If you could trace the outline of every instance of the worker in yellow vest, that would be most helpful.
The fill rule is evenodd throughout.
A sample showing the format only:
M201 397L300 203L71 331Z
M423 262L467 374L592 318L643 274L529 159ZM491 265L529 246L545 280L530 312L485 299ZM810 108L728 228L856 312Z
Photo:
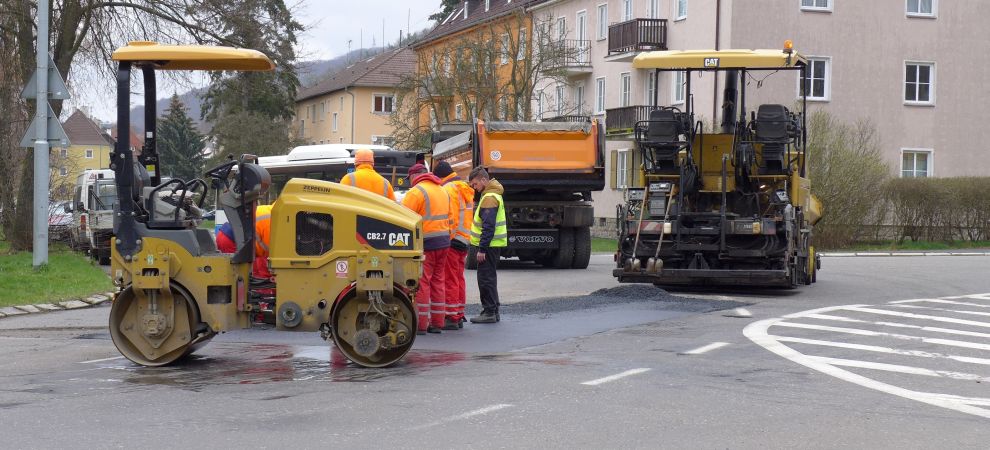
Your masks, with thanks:
M508 238L504 202L502 196L504 189L498 181L491 178L486 170L480 166L473 169L469 177L469 183L475 191L481 193L481 198L476 207L472 224L470 244L478 248L477 255L477 279L483 311L479 316L469 319L473 323L495 323L500 321L499 302L497 286L497 263L500 257L501 250L507 246Z

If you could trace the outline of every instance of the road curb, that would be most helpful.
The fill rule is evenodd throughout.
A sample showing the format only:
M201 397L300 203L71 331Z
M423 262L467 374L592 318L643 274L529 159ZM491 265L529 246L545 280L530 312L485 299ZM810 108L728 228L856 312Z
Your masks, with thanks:
M990 252L958 251L921 252L910 252L906 251L902 252L884 252L820 252L819 255L823 257L901 257L944 256L990 256Z
M114 295L113 291L100 294L96 294L85 298L73 299L50 303L45 303L29 305L20 305L0 308L0 319L7 317L70 310L100 306L110 301Z

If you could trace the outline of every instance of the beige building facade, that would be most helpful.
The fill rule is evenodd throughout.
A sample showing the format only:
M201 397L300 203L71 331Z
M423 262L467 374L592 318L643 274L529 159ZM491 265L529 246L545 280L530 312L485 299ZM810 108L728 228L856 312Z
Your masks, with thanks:
M867 119L875 128L885 158L895 176L926 177L980 176L990 172L990 160L984 157L984 126L990 114L978 101L990 97L990 86L981 80L990 39L979 31L990 16L990 2L975 0L757 0L560 0L532 8L534 24L544 20L564 39L586 50L587 58L570 65L568 83L541 86L534 97L534 116L547 121L570 115L587 115L606 121L609 182L604 192L595 194L595 215L602 220L615 216L615 205L622 201L622 188L632 180L634 166L629 128L638 120L645 120L655 95L659 105L684 107L683 74L660 73L659 92L654 92L651 72L632 68L632 57L648 50L782 48L784 40L793 40L795 50L811 58L809 113L821 108L848 125ZM792 108L800 97L800 79L795 71L747 76L747 104L780 103ZM711 127L720 111L724 75L692 74L693 106L697 119Z
M389 116L395 108L395 89L404 75L412 72L415 62L415 54L409 49L402 48L383 53L345 68L313 86L300 91L296 102L295 131L297 137L310 144L331 144L335 143L391 145L392 128L389 124Z

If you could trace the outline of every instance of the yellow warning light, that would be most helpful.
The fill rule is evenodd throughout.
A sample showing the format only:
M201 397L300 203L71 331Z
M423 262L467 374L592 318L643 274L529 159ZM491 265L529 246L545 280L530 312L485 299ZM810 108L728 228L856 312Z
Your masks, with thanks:
M784 47L783 51L789 54L793 52L793 42L789 39L784 41Z

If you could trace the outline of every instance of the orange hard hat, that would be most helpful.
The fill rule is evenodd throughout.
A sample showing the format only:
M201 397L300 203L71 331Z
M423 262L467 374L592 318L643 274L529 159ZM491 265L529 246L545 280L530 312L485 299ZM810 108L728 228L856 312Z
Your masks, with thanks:
M368 149L358 149L355 153L355 164L374 164L374 154L372 150Z

